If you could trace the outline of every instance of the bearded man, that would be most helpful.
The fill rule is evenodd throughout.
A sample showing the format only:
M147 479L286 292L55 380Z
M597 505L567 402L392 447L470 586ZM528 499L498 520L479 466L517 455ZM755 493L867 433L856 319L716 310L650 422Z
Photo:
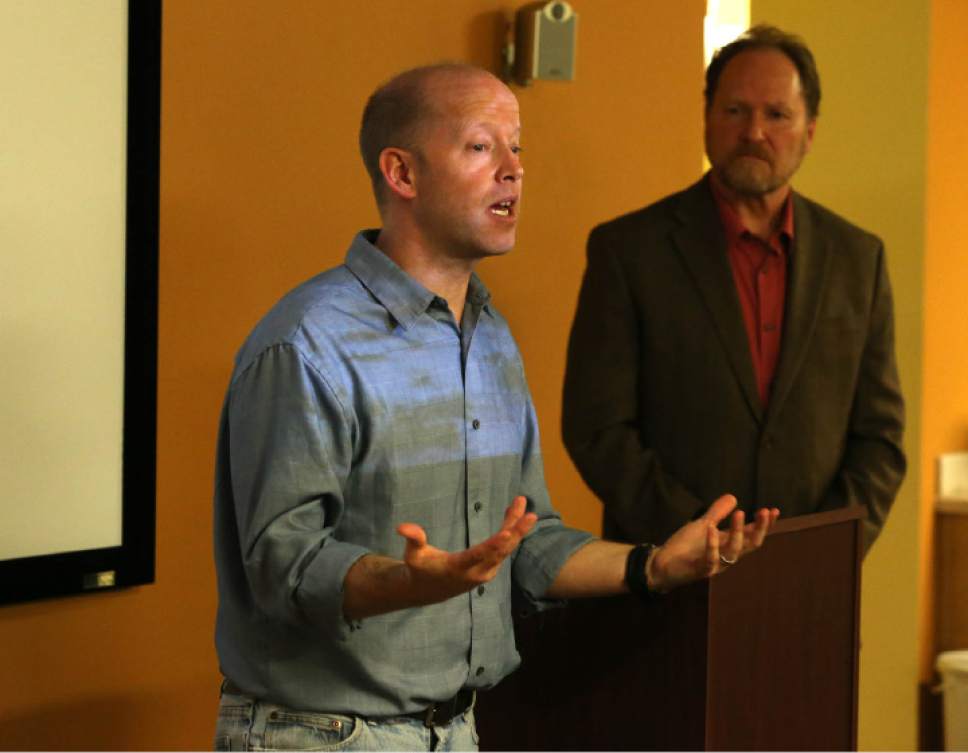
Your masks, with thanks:
M763 506L777 506L786 517L848 506L866 507L865 544L869 548L882 526L906 470L902 442L904 412L895 359L892 299L882 241L792 190L790 182L813 142L819 110L820 82L813 56L801 39L773 27L757 26L717 52L705 75L705 146L712 169L695 186L595 228L588 241L588 262L569 345L563 416L564 441L583 478L604 503L604 536L627 541L659 538L702 513L724 488L732 491L747 514Z

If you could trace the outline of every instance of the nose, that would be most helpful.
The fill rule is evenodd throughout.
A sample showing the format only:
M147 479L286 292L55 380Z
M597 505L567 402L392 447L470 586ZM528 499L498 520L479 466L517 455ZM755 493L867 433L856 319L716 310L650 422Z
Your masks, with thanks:
M524 172L519 153L517 153L511 148L507 148L504 152L504 157L499 168L498 179L501 181L516 182L522 179Z
M743 134L744 138L750 141L760 141L764 139L765 135L765 124L763 115L754 111L748 116L744 125Z

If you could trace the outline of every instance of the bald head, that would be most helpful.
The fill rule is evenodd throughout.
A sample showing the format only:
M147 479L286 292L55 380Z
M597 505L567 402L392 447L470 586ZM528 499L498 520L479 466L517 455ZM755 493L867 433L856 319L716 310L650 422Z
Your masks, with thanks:
M424 124L440 112L440 101L448 92L470 79L481 78L497 79L490 73L475 66L458 63L442 63L407 70L399 74L378 88L370 97L364 109L359 137L360 149L364 164L371 180L378 205L382 206L386 199L386 190L379 162L381 152L391 146L417 152L419 130Z

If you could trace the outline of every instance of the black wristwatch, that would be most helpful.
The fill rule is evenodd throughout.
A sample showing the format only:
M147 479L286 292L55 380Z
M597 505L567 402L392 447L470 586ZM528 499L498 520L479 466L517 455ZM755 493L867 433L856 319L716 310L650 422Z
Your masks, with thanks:
M656 545L647 543L634 546L629 552L626 563L625 582L630 591L644 601L652 601L658 598L662 594L649 588L647 576L645 568L649 558L654 550L658 548Z

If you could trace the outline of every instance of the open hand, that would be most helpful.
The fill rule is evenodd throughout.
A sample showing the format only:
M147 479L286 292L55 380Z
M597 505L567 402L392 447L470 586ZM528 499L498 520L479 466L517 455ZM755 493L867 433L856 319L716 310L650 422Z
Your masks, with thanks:
M753 522L745 524L745 513L740 510L733 511L738 501L731 495L724 495L715 501L701 518L686 524L674 533L652 558L647 574L650 586L656 590L664 591L689 582L714 575L737 561L742 556L760 547L767 533L780 514L778 508L762 508L757 511ZM717 525L732 513L728 530L720 531Z
M426 533L418 524L402 523L396 531L407 539L404 557L414 595L422 604L434 603L468 591L478 585L488 582L496 575L504 561L531 530L538 518L535 514L526 512L526 499L519 495L507 509L500 530L483 542L460 552L451 553L432 546L428 543Z

